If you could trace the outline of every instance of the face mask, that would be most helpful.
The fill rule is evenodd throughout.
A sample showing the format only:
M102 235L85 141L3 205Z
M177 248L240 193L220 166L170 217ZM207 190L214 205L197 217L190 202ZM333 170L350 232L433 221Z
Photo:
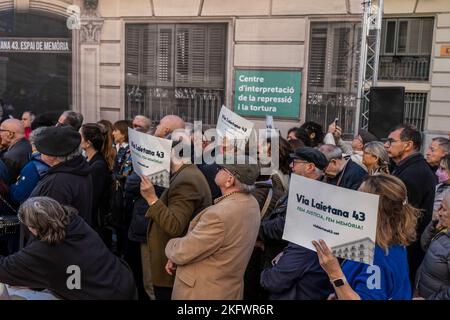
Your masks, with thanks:
M440 169L442 168L438 168L437 172L436 170L436 175L438 178L439 183L443 183L449 180L450 178L448 172L445 170Z

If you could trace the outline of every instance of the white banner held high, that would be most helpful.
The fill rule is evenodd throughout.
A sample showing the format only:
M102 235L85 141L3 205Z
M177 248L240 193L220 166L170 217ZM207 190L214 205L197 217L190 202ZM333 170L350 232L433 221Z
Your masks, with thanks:
M369 264L373 263L377 221L379 196L338 187L296 175L292 173L288 203L283 239L315 251L311 241L323 239L332 250L335 256Z
M240 116L224 106L222 106L221 112L220 112L216 128L218 133L221 137L227 137L228 139L235 140L238 148L244 150L247 142L251 135L254 124L250 121Z
M148 176L154 185L157 185L165 188L169 188L170 174L170 164L171 158L172 140L158 138L129 128L128 130L129 136L129 142L134 171L138 174Z

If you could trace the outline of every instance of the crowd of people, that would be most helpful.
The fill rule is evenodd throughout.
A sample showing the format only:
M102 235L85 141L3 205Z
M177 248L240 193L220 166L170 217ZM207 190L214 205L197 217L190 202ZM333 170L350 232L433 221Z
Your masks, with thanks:
M425 151L421 133L412 125L404 124L394 128L388 137L378 137L361 129L351 142L342 140L342 130L334 121L325 133L319 124L310 121L288 131L287 140L280 136L268 137L265 145L268 156L278 154L278 167L269 175L261 175L261 164L252 164L249 153L241 154L242 160L231 163L194 163L193 156L175 160L176 155L172 154L170 184L168 188L153 185L149 178L134 172L128 134L128 128L169 140L177 130L185 130L190 125L176 115L164 116L154 128L151 120L141 115L114 123L104 120L94 123L83 123L83 115L67 110L58 117L25 112L21 119L5 119L0 126L1 151L0 162L0 209L3 215L18 216L21 232L0 236L0 282L10 290L18 286L49 294L56 299L133 299L148 300L243 299L256 300L279 299L299 300L348 299L382 300L395 299L450 299L450 140L445 137L435 137ZM373 265L379 269L379 284L370 285L373 266L335 257L327 243L319 239L313 242L316 252L282 239L288 202L290 177L294 174L339 187L379 195L378 219ZM194 143L194 135L189 139L174 140L173 145ZM214 149L216 153L236 152L235 147ZM205 150L213 141L202 141Z

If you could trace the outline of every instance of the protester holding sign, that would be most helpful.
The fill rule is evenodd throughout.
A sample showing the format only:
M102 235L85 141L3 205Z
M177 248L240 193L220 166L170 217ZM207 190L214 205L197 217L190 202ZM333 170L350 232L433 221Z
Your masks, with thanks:
M323 177L323 171L326 167L328 163L324 155L319 151L313 148L305 147L296 150L293 154L290 155L292 161L290 165L293 173L310 179L319 180ZM266 243L270 243L275 242L275 248L279 250L275 255L286 245L286 242L282 240L288 199L288 195L281 198L275 208L261 223L259 237ZM280 244L284 245L280 248Z
M145 176L141 176L141 191L142 197L146 200L150 207L146 213L146 217L151 220L147 235L148 243L148 249L150 253L152 277L156 299L161 300L170 300L172 293L172 288L175 277L168 275L165 271L165 266L168 261L164 252L167 242L172 238L183 236L186 232L190 221L194 218L196 214L205 208L211 205L211 193L206 179L196 165L186 163L172 154L171 169L170 187L164 191L160 198L156 195L155 189L149 178Z
M412 295L410 282L408 276L408 268L406 246L415 240L416 234L415 228L420 211L407 203L407 193L405 185L399 179L388 175L383 174L376 176L368 176L361 186L359 191L380 195L375 251L373 265L369 265L353 261L346 260L341 267L328 245L322 240L313 242L322 267L328 275L335 289L336 297L341 300L386 300L391 299L398 300L411 299Z
M270 298L275 300L284 299L309 300L318 300L325 299L329 294L331 290L329 282L326 275L321 268L315 252L291 242L289 242L287 246L283 251L272 263L272 267L265 269L261 275L261 283L262 287L269 291ZM292 161L291 166L293 173L311 179L317 180L321 179L322 175L321 171L326 167L327 161L325 157L320 151L309 147L305 147L295 151L291 156ZM267 240L267 235L277 233L281 241L281 235L284 229L284 215L280 215L279 217L271 220L263 221L261 229L265 235ZM286 197L285 202L289 199Z

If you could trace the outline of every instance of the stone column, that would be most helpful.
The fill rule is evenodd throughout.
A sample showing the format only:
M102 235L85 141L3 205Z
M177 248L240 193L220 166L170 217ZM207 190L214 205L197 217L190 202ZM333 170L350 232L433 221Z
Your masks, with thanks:
M84 0L84 11L81 17L79 70L80 74L80 85L79 89L81 93L79 110L84 115L85 123L90 122L95 122L100 120L100 41L101 31L104 21L97 13L97 7L98 1Z

